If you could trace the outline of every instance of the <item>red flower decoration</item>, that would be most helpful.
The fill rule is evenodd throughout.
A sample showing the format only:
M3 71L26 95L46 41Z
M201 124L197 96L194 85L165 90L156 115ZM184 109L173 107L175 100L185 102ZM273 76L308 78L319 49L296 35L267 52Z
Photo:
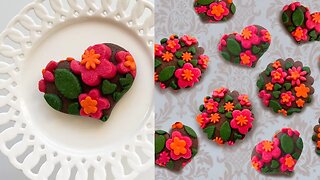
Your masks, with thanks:
M293 67L288 70L289 74L286 78L287 80L291 80L291 84L294 85L300 85L301 81L306 81L306 78L304 77L307 73L306 71L302 71L302 70L301 66L297 67L299 68Z
M283 69L281 68L277 68L279 69L274 70L271 72L272 80L271 79L272 83L276 84L275 83L283 84L286 76L287 76L287 73L283 71Z
M181 88L192 87L194 84L195 83L199 82L199 78L201 75L201 70L197 68L194 68L192 64L191 63L187 63L183 65L183 67L175 71L175 75L178 79L178 86Z
M131 73L131 74L134 78L136 75L136 65L134 60L132 56L129 52L125 51L120 51L116 53L115 57L118 62L117 67L118 72L121 72L119 73L124 74Z
M80 115L82 116L86 116L99 119L101 118L103 114L102 110L105 110L110 108L110 104L108 100L107 99L100 96L100 93L98 89L93 89L87 94L80 94L78 99L81 106Z
M238 129L238 130L241 134L245 134L248 133L249 129L252 128L252 122L254 119L250 110L246 109L245 109L241 111L240 110L236 110L232 112L232 116L233 118L230 123L230 126L234 129Z
M287 91L289 92L281 93L280 98L280 103L283 104L284 104L289 107L293 104L292 103L295 99L295 98L292 93L291 91Z

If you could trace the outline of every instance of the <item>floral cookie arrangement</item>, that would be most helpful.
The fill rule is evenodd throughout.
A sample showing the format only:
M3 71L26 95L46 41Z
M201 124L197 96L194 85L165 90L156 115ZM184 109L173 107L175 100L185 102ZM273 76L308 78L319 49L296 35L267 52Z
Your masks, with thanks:
M272 141L266 140L261 141L255 147L252 153L251 158L251 162L254 169L263 174L270 175L278 175L276 174L291 175L294 171L295 165L296 165L301 154L303 149L303 142L298 131L287 128L283 128L281 131L275 134Z
M316 148L315 149L316 155L317 153L320 157L320 118L319 120L319 124L315 126L314 127L314 135L312 137L312 141L316 142L315 143Z
M232 0L195 0L194 4L194 8L196 12L200 17L203 22L215 23L216 22L229 20L234 15L236 11L236 7Z
M251 130L254 117L252 110L251 102L246 94L240 94L236 91L231 92L227 89L222 87L222 88L214 90L211 96L204 97L204 104L199 107L201 114L197 115L196 119L198 123L203 130L207 135L208 139L212 140L219 144L229 143L227 144L232 145L239 139L241 140L244 139L247 133Z
M320 12L313 13L311 14L308 7L303 6L300 2L295 2L288 5L287 5L283 8L282 15L282 22L285 27L297 43L305 43L311 41L320 41Z
M184 125L180 122L175 122L177 123L173 124L170 133L165 132L167 131L159 130L155 131L155 164L161 167L164 167L170 170L176 171L180 170L188 164L197 153L198 149L198 141L197 136L193 129L189 127Z
M311 72L309 67L305 66L299 61L294 61L290 58L285 61L281 59L277 60L273 63L270 63L267 67L265 71L261 73L257 82L257 85L259 89L259 97L262 101L265 106L272 108L274 112L283 114L285 116L290 115L301 112L306 105L312 101L312 96L314 92L314 88L312 86L314 79L310 76Z
M243 29L241 34L237 33L223 35L218 46L218 50L219 50L221 55L225 60L235 64L239 64L246 67L254 67L258 61L268 49L270 45L271 41L271 36L268 30L260 26L256 25L252 25Z
M208 67L209 57L203 54L204 53L204 49L198 46L198 42L196 38L186 35L185 35L180 38L176 35L171 35L169 39L165 38L161 40L161 44L155 44L155 73L154 78L155 82L160 83L160 88L164 89L170 87L175 90L192 87L199 82L202 75L207 68Z
M107 43L105 44L99 44L89 47L84 53L80 62L72 58L68 58L59 62L51 61L42 72L43 79L39 81L39 90L44 93L44 97L47 103L54 109L68 114L84 116L99 119L106 122L110 115L112 110L116 104L131 87L136 75L136 67L135 60L129 52L115 44Z

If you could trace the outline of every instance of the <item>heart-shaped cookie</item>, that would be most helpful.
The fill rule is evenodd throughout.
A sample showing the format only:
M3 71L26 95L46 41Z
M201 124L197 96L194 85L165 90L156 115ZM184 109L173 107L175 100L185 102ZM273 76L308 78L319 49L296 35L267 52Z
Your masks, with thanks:
M198 149L198 141L197 136L193 129L189 127L184 125L180 122L175 122L177 123L173 124L170 133L165 132L167 131L159 130L155 131L155 164L159 166L168 168L170 170L177 171L181 170L184 166L188 164L197 153Z
M254 115L252 112L252 107L248 95L244 94L240 94L236 91L231 92L227 89L222 87L213 91L212 95L204 98L204 103L200 107L201 114L197 115L196 119L198 123L203 130L207 134L207 138L219 144L224 144L233 145L237 140L241 140L245 138L246 134L251 130L253 126L252 124L254 120Z
M252 25L243 29L241 34L237 33L227 34L223 35L218 46L218 50L224 59L233 63L248 67L254 67L258 61L262 56L268 49L270 45L271 41L271 36L268 30L260 26L256 25Z
M312 137L312 141L314 141L316 145L315 151L320 157L320 118L319 120L319 124L315 126L313 130L314 130L314 135Z
M39 81L39 91L45 93L44 98L49 105L56 110L68 114L84 116L99 119L103 121L107 121L115 105L131 87L136 75L136 65L134 59L130 53L124 49L114 44L107 43L105 44L99 44L89 47L82 56L81 61L78 61L73 58L68 58L59 62L51 61L42 72L43 79Z
M194 4L194 8L196 12L200 17L203 22L215 23L216 22L229 20L234 15L236 11L236 7L232 0L195 0Z
M253 150L251 160L252 165L257 171L267 175L275 175L279 174L286 175L292 175L294 171L295 165L296 165L301 154L303 149L303 142L298 131L287 128L283 128L281 131L275 134L272 141L264 140L258 143Z
M305 43L311 41L320 41L320 12L313 13L311 14L308 7L303 6L300 2L295 2L288 5L287 5L283 8L282 15L282 22L284 26L297 43Z

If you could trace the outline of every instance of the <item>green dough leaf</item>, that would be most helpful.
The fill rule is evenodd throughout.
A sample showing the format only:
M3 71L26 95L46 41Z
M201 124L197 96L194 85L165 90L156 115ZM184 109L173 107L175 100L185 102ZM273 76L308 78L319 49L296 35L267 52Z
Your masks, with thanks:
M197 3L201 5L208 5L215 1L216 0L198 0Z
M101 118L101 121L106 122L109 118L109 116L105 115Z
M156 134L163 135L167 133L166 131L160 130L156 130L156 132L155 130Z
M224 115L229 119L233 118L232 117L232 112L228 112Z
M269 166L273 169L274 169L278 168L280 164L279 163L278 161L274 160L271 161L271 166Z
M107 94L111 94L116 90L117 86L116 84L109 82L111 81L105 80L104 80L102 84L101 90L102 88L102 93L106 95Z
M303 143L302 138L298 138L296 141L296 145L299 150L302 150L303 148Z
M309 32L310 39L312 40L316 40L317 39L317 35L315 30L313 30Z
M163 135L158 135L160 136L156 136L155 141L155 152L156 154L161 152L163 149L164 148L166 139L165 138Z
M288 61L285 63L285 66L286 70L287 70L293 66L293 63Z
M278 99L280 97L281 91L273 91L272 94L274 98Z
M214 98L215 101L220 102L222 100L219 98ZM209 96L209 98L210 98L210 97Z
M274 86L274 90L277 91L281 89L283 87L279 84L277 82Z
M287 91L291 89L292 86L291 83L286 83L283 85L284 87Z
M179 60L178 63L179 68L180 67L184 67L182 66L186 63L185 62L184 60Z
M261 172L267 174L269 171L270 170L268 166L264 166L266 167L261 168Z
M188 126L185 126L184 124L184 128L185 130L188 134L190 136L193 138L197 138L197 136L194 130Z
M234 138L237 139L242 139L244 137L242 135L236 132L234 134Z
M293 12L292 17L293 24L296 26L301 26L303 24L304 20L304 13L302 9L298 7L297 7L295 11Z
M61 110L63 105L62 100L59 98L60 97L54 94L45 94L44 97L47 103L54 109L59 111Z
M228 61L230 61L230 56L228 52L224 51L222 51L221 54L222 57Z
M208 139L212 139L215 131L215 126L209 126L206 128L202 130L207 134Z
M307 72L309 75L311 72L311 71L309 67L305 66L302 68L302 70Z
M291 154L294 150L294 144L293 139L286 134L283 134L280 139L281 147L281 148L285 154Z
M167 164L166 162L166 167L169 169L173 169L174 167L174 163L171 159Z
M199 61L194 59L190 61L193 66L196 67L198 63L198 62Z
M235 58L234 59L234 63L236 64L240 64L240 59L241 58L237 57Z
M193 46L189 48L188 51L189 52L193 55L197 54L196 53L196 48Z
M127 73L125 78L120 78L119 80L120 84L123 88L127 90L131 87L134 80L131 74Z
M80 115L80 106L78 102L77 102L70 104L68 107L68 114L76 115Z
M204 105L202 105L204 104L200 105L199 110L202 112L204 109Z
M252 47L252 51L254 54L258 54L261 50L262 49L256 46L254 46Z
M283 13L282 16L282 22L284 23L288 23L289 22L289 18L287 14L285 13Z
M232 55L239 56L241 52L241 45L236 40L232 38L228 38L227 41L227 48L230 52Z
M233 99L230 95L226 95L224 99L226 103L227 102L232 102L233 100Z
M287 115L290 115L294 113L300 113L302 110L298 108L291 108L287 110Z
M262 77L260 74L259 79L257 82L257 84L256 84L260 91L261 90L263 89L265 84L264 85L264 80L263 75Z
M273 69L271 67L267 67L265 71L265 73L268 77L270 75Z
M295 27L294 26L290 26L286 29L290 32L291 32L295 30Z
M273 111L277 113L278 113L278 111L282 109L282 107L278 102L274 100L270 100L269 105L269 107L273 108Z
M242 108L241 104L236 104L234 108L236 110L241 110Z
M121 92L114 92L112 96L114 100L114 101L118 102L127 91L125 90Z
M222 125L220 129L220 134L221 138L225 141L228 141L231 135L231 128L228 121L225 121Z
M297 152L296 152L292 154L292 157L297 160L298 159L300 158L301 153Z
M192 157L194 157L198 152L199 151L195 148L190 149L192 150Z
M179 51L175 53L175 56L179 59L182 57L183 53Z
M168 39L166 38L162 38L164 39L161 39L160 43L162 44L166 43Z
M80 83L76 76L68 70L66 69L56 69L55 72L55 84L59 92L64 96L69 99L76 99L80 95L82 91Z
M169 66L165 68L160 72L159 77L159 81L164 82L168 80L173 76L176 69L175 66Z
M231 13L234 14L236 13L236 7L233 2L230 7Z
M219 107L218 112L221 113L225 113L225 111L224 107L220 106L222 107Z
M155 68L156 68L162 64L161 60L157 59L155 59L155 63L154 64Z
M178 89L178 87L174 81L173 80L170 84L170 88L171 87L174 89Z

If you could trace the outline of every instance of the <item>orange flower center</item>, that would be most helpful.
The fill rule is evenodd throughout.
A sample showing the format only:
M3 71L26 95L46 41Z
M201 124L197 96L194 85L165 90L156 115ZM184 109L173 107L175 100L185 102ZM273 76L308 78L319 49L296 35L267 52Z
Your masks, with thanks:
M93 49L89 50L91 51L87 50L86 50L84 54L82 56L82 61L79 63L83 65L85 64L86 69L90 70L92 67L92 69L96 69L96 65L99 65L101 63L99 59L100 58L100 54L95 54L95 50Z
M267 90L268 90L272 91L274 86L272 83L269 83L265 85L266 89Z
M245 63L245 65L250 63L250 56L246 55L248 54L244 54L241 56L241 60L244 65Z
M257 162L252 162L252 167L257 170L259 169L259 163Z
M154 76L154 80L157 81L159 80L159 76L155 71Z
M298 38L301 38L304 34L303 35L303 30L301 28L297 28L293 35Z
M279 79L283 76L282 75L280 72L276 72L273 74L273 78L278 80Z
M182 76L184 80L189 81L193 80L194 75L191 70L187 69L186 69L184 70L183 71Z
M320 138L320 133L319 134L318 132L317 137Z
M271 36L269 32L266 32L264 37L265 37L266 40L269 41L271 40Z
M312 15L312 21L316 23L320 23L320 13L316 13Z
M207 110L212 110L214 108L214 104L210 102L206 104L206 106Z
M272 66L277 69L277 68L281 67L281 63L279 61L275 61L277 62L274 62Z
M213 6L211 10L211 13L214 15L220 17L218 16L222 16L220 15L226 11L224 10L222 5L220 3L219 5Z
M167 46L171 48L175 48L176 44L174 41L169 41Z
M290 102L291 97L287 94L285 94L281 97L282 99L282 101L286 103L286 102Z
M287 116L287 111L284 109L280 109L282 110L278 110L278 113L281 113L285 116Z
M297 71L293 71L291 74L292 79L295 80L299 79L300 77L300 73Z
M244 97L243 95L242 101L247 102L249 102L249 98L246 94Z
M269 152L273 150L273 142L269 141L265 141L262 143L262 147L264 151Z
M173 54L167 51L162 55L163 61L164 61L168 62L172 60L173 58Z
M136 65L134 59L131 55L127 55L125 58L124 66L128 68L132 71L136 70Z
M181 140L177 137L174 137L173 142L171 142L170 147L173 150L174 154L178 156L178 155L182 154L182 155L187 153L187 149L185 148L186 144L187 143L183 140Z
M234 108L234 104L230 102L227 102L227 104L226 102L224 106L225 110L230 111L232 111Z
M215 114L211 114L211 122L215 124L215 123L219 122L220 118L220 115L217 113L213 113Z
M219 88L221 89L217 89L216 92L219 94L223 92L224 90L224 88Z
M252 36L252 32L247 28L245 28L242 32L242 37L247 40L251 38Z
M216 143L221 145L222 143L223 145L223 139L222 141L221 137L216 137L213 141L217 142Z
M299 107L303 107L305 102L304 100L300 99L296 101L297 106Z
M97 109L97 104L98 104L96 100L94 100L89 96L88 95L85 99L80 102L81 107L83 108L85 113L88 114L92 114L97 112L98 108Z
M247 117L242 115L240 115L236 117L236 119L237 125L242 126L243 126L247 125L248 121Z
M287 157L285 160L285 165L290 168L294 166L295 164L294 159L290 156L291 157Z
M192 57L191 53L187 52L184 52L182 56L182 59L187 62L192 60L193 56Z

